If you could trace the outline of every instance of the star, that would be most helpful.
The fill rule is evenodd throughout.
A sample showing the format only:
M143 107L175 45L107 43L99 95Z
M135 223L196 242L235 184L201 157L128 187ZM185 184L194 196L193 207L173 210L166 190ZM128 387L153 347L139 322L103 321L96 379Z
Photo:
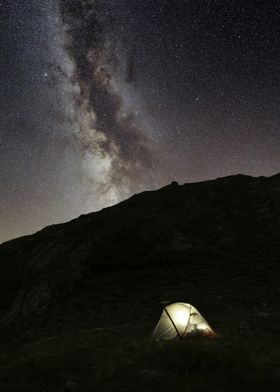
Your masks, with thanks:
M0 205L9 204L1 221L0 241L35 230L52 223L65 221L77 215L105 207L108 200L118 200L143 190L159 187L174 180L185 183L239 172L258 176L275 174L280 168L279 98L280 84L279 64L280 42L277 38L280 20L277 2L271 1L264 6L255 1L231 2L204 1L192 0L163 1L125 0L98 1L98 7L93 6L96 1L48 0L0 0L1 17L0 30L0 86L1 146L8 146L0 155L0 170L3 166L8 175L0 177ZM27 215L33 218L30 224L25 223Z

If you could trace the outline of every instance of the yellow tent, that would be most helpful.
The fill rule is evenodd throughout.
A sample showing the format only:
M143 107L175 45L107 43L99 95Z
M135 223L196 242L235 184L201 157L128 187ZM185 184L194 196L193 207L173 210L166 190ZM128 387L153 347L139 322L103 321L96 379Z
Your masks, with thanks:
M169 339L184 338L191 335L200 335L210 337L216 336L215 333L206 321L198 311L195 307L190 304L184 303L174 303L167 306L165 306L160 319L152 335L153 339Z

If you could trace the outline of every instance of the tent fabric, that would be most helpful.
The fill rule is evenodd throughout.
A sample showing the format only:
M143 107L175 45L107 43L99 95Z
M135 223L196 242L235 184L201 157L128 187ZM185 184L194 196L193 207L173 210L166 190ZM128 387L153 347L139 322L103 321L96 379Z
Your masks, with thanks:
M195 335L214 336L215 334L213 330L202 316L195 307L190 304L186 303L175 303L169 305L165 307L163 311L160 319L153 333L153 339L169 339L184 338L190 335Z

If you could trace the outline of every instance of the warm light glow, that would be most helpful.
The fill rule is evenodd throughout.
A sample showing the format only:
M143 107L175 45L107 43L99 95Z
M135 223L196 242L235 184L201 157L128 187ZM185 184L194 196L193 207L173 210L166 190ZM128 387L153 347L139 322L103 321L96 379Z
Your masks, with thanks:
M182 311L176 311L176 312L173 317L175 324L178 324L184 327L185 327L188 321L188 318L186 312Z
M179 337L184 338L188 336L192 336L196 335L201 336L212 337L216 336L206 321L198 311L195 307L187 303L174 303L165 307L162 314L161 318L158 323L155 329L153 334L153 338L158 339L175 339Z

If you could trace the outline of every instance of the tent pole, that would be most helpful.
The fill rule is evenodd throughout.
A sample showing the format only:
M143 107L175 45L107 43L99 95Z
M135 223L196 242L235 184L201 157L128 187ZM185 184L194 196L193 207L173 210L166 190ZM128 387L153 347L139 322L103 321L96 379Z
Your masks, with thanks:
M176 331L179 338L180 339L181 337L179 332L176 326L168 312L165 306L164 305L164 309L170 320Z
M192 305L190 305L190 314L188 322L185 328L183 336L184 336L186 332L190 322L190 320L192 313L191 314Z

